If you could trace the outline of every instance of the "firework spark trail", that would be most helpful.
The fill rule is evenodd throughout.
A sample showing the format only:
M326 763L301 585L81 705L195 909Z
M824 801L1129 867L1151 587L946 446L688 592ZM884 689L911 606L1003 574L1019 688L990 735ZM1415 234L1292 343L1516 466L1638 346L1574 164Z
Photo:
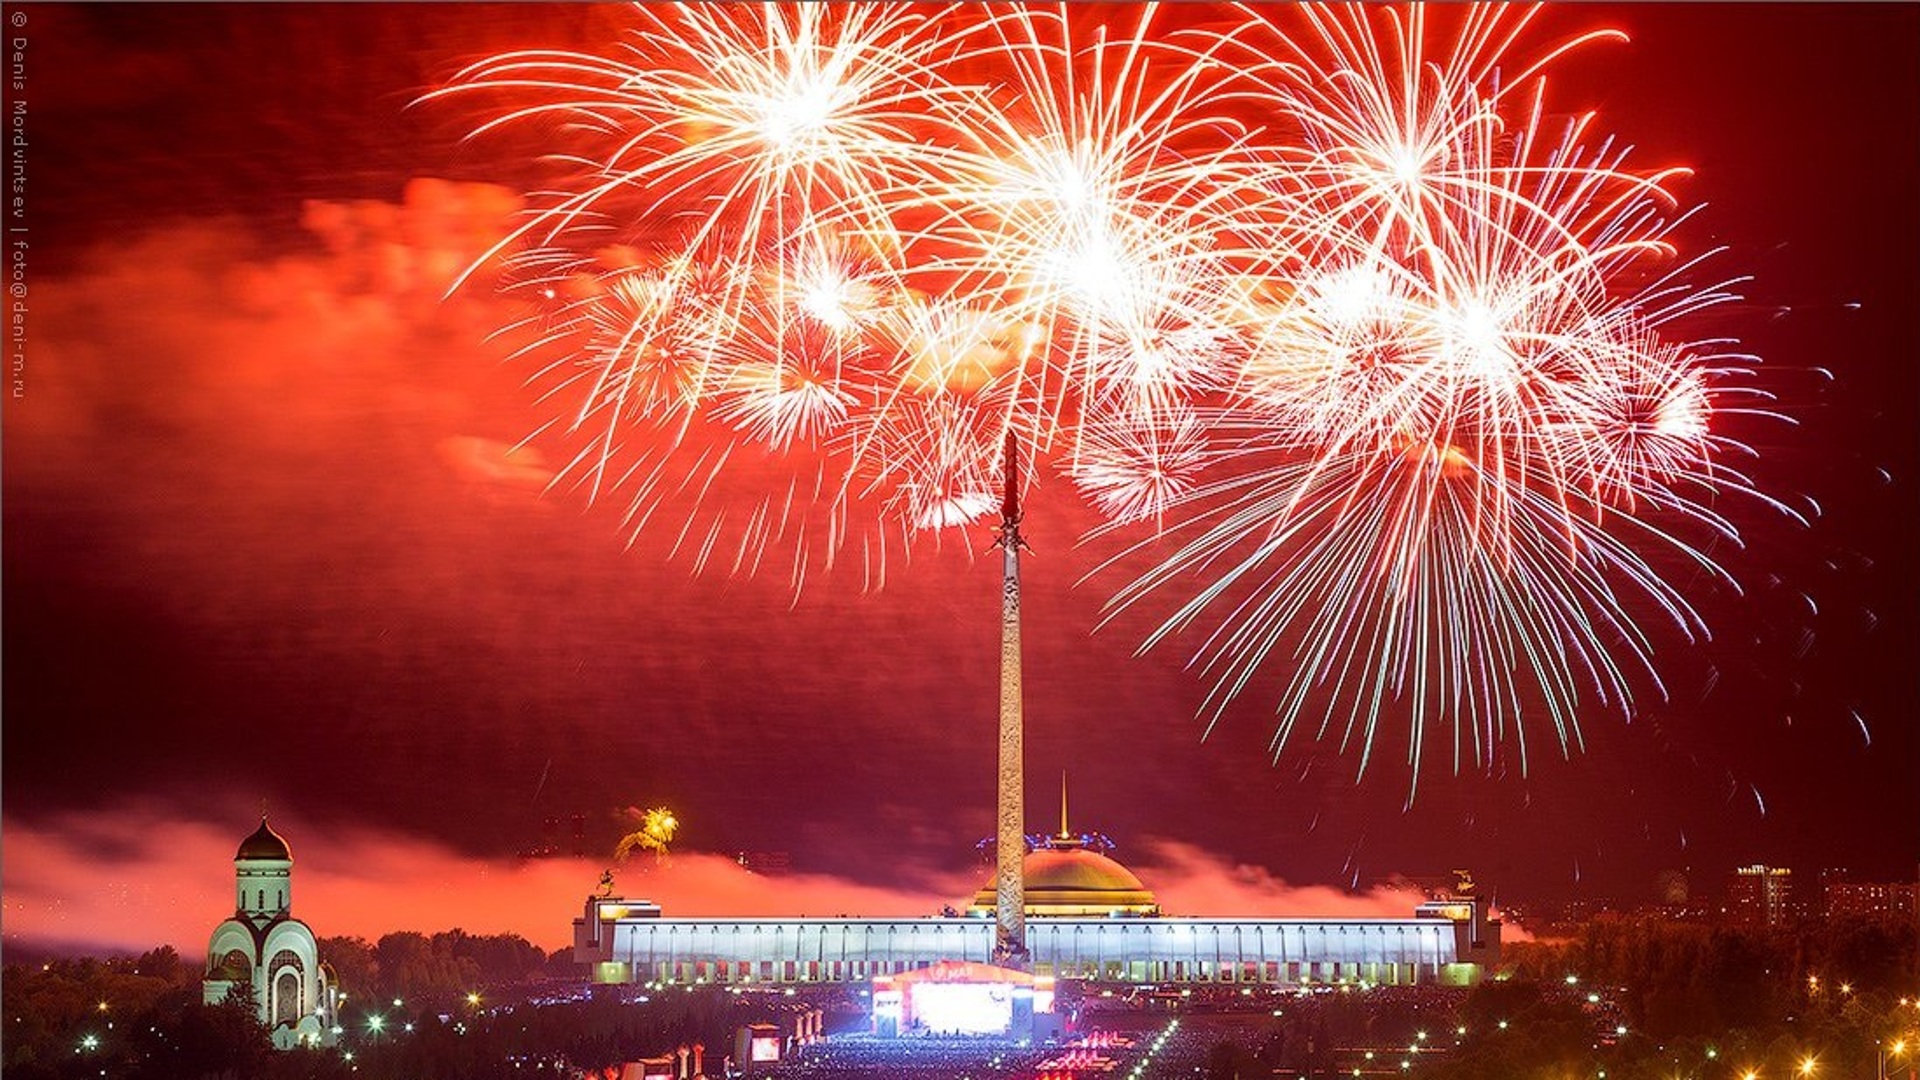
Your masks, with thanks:
M1196 658L1214 681L1213 717L1276 658L1286 663L1273 748L1277 755L1317 704L1325 710L1316 738L1334 731L1366 770L1383 718L1406 716L1409 773L1417 785L1430 727L1451 730L1453 767L1490 764L1508 743L1526 766L1526 715L1543 712L1563 753L1579 745L1583 707L1628 711L1638 679L1662 693L1643 616L1650 612L1689 640L1707 634L1695 609L1646 560L1657 551L1727 580L1702 547L1663 522L1688 518L1710 538L1735 536L1730 522L1697 500L1752 487L1714 459L1729 447L1708 433L1714 394L1712 344L1664 342L1660 326L1731 297L1721 286L1695 290L1669 276L1636 293L1621 286L1636 271L1673 257L1670 182L1681 170L1636 175L1609 142L1589 151L1591 116L1565 121L1558 139L1545 134L1545 80L1499 82L1495 65L1534 12L1465 8L1450 54L1430 59L1423 10L1301 8L1307 45L1267 68L1249 66L1250 94L1298 123L1304 150L1277 155L1275 249L1298 254L1297 269L1263 291L1277 297L1238 387L1210 427L1216 478L1175 500L1169 518L1175 551L1114 597L1122 611L1162 592L1188 590L1148 643L1185 628L1208 627Z
M1239 160L1244 131L1232 117L1199 104L1228 68L1208 52L1160 41L1153 34L1154 7L1144 6L1129 27L1076 32L1066 10L1000 8L982 22L961 61L999 61L1010 67L1004 104L980 119L974 144L955 160L955 182L939 194L943 212L918 240L924 266L955 277L953 291L1032 330L1044 347L1033 350L1034 370L1015 369L1008 377L1032 383L1017 388L1018 408L1031 410L1036 437L1044 441L1088 413L1119 410L1150 424L1185 400L1224 383L1217 291L1232 263L1221 247L1220 222L1241 191L1220 182L1229 163Z
M931 30L943 13L916 5L759 5L640 6L628 62L557 52L515 52L469 67L441 94L486 95L514 104L474 133L557 120L566 150L553 156L582 178L499 243L488 259L522 244L520 290L541 303L531 353L562 356L537 374L547 397L585 390L563 428L587 438L562 476L584 484L589 500L622 486L632 489L626 518L637 528L694 503L673 544L704 565L726 533L737 537L734 568L759 564L758 543L794 537L793 587L806 578L810 531L827 536L813 557L828 567L843 543L875 544L855 528L843 499L847 484L819 474L775 487L784 492L738 514L713 509L697 497L733 450L688 448L691 433L736 430L745 439L803 451L842 437L857 415L872 412L873 386L886 372L861 366L871 353L846 333L878 317L882 296L900 293L893 212L883 195L939 182L937 144L926 131L974 91L948 83L929 67L946 43Z
M1603 29L1533 49L1539 7L1248 6L1194 9L819 4L640 6L629 60L527 51L476 64L439 94L490 95L508 105L475 134L559 120L554 158L573 178L491 253L537 310L518 328L547 399L578 403L554 422L583 444L562 475L594 497L625 489L629 528L668 531L674 550L748 574L785 548L793 588L856 548L873 582L891 553L992 512L995 456L1008 433L1061 470L1114 529L1148 527L1164 556L1115 593L1112 612L1169 606L1146 645L1193 631L1213 718L1280 666L1274 753L1305 730L1356 751L1363 772L1386 725L1403 726L1415 782L1436 736L1450 743L1451 767L1489 766L1510 747L1524 765L1537 715L1563 754L1579 747L1582 712L1630 711L1636 686L1661 691L1647 618L1690 640L1707 627L1656 565L1675 563L1724 581L1710 546L1738 535L1715 501L1731 492L1780 509L1726 462L1746 451L1713 432L1716 415L1767 411L1731 342L1676 336L1685 318L1731 299L1736 280L1700 285L1674 237L1687 212L1668 190L1686 169L1640 170L1591 115L1555 115L1544 73L1573 50L1625 36Z

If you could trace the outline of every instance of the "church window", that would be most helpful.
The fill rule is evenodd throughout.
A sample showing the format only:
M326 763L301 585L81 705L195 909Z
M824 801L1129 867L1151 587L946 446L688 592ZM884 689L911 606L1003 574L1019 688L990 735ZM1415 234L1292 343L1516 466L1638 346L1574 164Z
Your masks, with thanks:
M276 979L274 986L274 1009L273 1022L275 1026L297 1023L301 1014L300 1003L300 976L292 971L288 970L280 973Z
M283 949L274 953L266 969L270 973L272 998L270 1015L274 1026L296 1023L307 1011L304 999L304 966L298 954L290 950Z
M210 977L237 982L246 982L251 980L251 965L245 952L234 948L210 964Z

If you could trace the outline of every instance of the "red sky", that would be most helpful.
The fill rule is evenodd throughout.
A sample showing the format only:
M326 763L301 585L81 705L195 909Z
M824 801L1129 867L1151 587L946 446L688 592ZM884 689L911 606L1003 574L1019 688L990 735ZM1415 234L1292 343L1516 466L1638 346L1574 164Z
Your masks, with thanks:
M205 820L166 818L167 806L148 803L105 814L76 813L9 830L4 916L7 944L71 942L133 954L163 943L193 956L231 900L230 862L239 839ZM529 859L476 857L413 835L354 826L340 831L297 818L273 822L294 853L294 908L321 936L361 936L371 941L395 929L437 930L457 926L476 934L514 932L550 950L571 943L568 921L611 860L565 856ZM649 898L677 916L919 916L935 914L944 904L963 909L991 871L984 864L959 869L902 863L892 875L912 886L889 886L804 872L768 877L751 874L728 855L680 850L661 860L643 852L617 869L618 895ZM1169 913L1188 915L1407 917L1423 897L1411 887L1387 885L1359 893L1327 887L1292 887L1262 867L1229 863L1193 845L1146 838L1133 865Z
M559 7L20 7L34 33L34 253L26 392L4 402L4 810L7 934L84 925L117 943L195 938L221 916L232 848L265 798L303 860L298 910L322 933L376 933L379 911L405 913L408 928L512 929L555 944L598 871L561 863L511 869L550 818L586 817L592 842L611 848L623 805L674 805L687 852L788 851L803 880L918 911L972 878L975 840L989 833L997 581L982 535L917 554L873 593L853 574L795 598L782 580L694 574L654 537L627 546L614 509L540 487L563 445L506 452L552 413L521 385L531 371L488 336L509 313L484 287L441 298L451 272L497 235L523 168L457 143L468 117L404 107L463 61L510 45L598 46L619 12ZM1076 539L1089 519L1060 480L1044 477L1031 507L1026 630L1031 808L1046 821L1060 769L1072 771L1077 823L1111 833L1165 897L1246 864L1277 880L1331 888L1470 865L1505 898L1594 889L1649 896L1656 871L1684 867L1705 892L1736 862L1769 861L1907 873L1920 842L1914 729L1917 329L1914 7L1582 7L1563 19L1625 26L1636 41L1595 51L1567 73L1568 107L1597 107L1653 161L1695 165L1693 242L1730 246L1717 265L1756 277L1727 321L1764 359L1797 426L1763 426L1758 472L1771 491L1822 504L1812 528L1750 530L1747 552L1722 552L1747 595L1705 599L1716 642L1661 654L1673 699L1650 698L1632 724L1598 720L1572 762L1541 750L1531 773L1429 777L1411 808L1390 745L1362 783L1337 747L1296 747L1271 764L1267 708L1248 699L1204 742L1195 714L1205 688L1178 645L1135 658L1140 626L1094 631L1105 595ZM114 898L71 898L96 843L125 854ZM717 875L686 894L690 906L735 888Z

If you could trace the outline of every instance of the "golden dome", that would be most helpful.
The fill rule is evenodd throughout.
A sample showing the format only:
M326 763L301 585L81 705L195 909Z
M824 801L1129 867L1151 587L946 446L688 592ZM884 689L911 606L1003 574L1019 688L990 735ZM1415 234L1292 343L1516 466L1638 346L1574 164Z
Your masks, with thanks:
M1131 871L1104 854L1088 849L1077 838L1051 837L1044 846L1028 852L1023 859L1026 916L1148 916L1160 914L1155 897ZM973 915L992 914L996 905L996 883L990 879L977 893L967 912Z

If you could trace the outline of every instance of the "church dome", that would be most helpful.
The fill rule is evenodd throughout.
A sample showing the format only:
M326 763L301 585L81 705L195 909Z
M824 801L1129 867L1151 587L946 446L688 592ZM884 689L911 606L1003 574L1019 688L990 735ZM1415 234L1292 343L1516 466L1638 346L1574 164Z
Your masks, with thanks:
M236 853L235 860L270 860L291 861L290 850L285 840L272 830L264 818L255 832L242 841Z
M1029 916L1065 916L1156 915L1160 912L1154 896L1134 874L1112 858L1063 837L1053 837L1046 845L1028 852L1023 858L1025 912ZM969 914L990 914L996 906L995 882L991 878L975 896Z

